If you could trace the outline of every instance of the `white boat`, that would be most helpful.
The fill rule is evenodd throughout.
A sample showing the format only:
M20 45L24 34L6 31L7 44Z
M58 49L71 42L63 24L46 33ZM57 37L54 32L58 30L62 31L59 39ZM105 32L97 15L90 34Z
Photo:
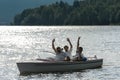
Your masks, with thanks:
M95 60L80 61L58 61L60 62L56 61L58 62L54 61L49 61L45 60L47 61L42 60L44 61L39 60L35 61L18 62L17 65L21 75L35 73L45 73L60 72L69 72L78 71L86 69L92 69L102 67L103 61L103 59L93 59Z

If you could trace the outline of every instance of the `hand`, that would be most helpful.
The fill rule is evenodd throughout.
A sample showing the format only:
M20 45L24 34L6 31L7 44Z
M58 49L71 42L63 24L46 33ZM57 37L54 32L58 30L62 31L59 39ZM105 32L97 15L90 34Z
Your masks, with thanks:
M67 39L68 43L70 40L68 37Z
M78 39L79 41L81 37L78 37Z
M55 42L55 39L53 39L52 42Z

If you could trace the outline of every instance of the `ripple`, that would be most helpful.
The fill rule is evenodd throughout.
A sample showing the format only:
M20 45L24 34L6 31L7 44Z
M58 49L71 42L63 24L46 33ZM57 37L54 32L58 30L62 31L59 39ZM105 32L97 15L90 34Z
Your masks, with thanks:
M36 26L34 27L12 27L0 28L1 32L0 33L0 80L119 80L120 76L120 51L119 53L120 47L120 27L118 26L87 26L69 27L61 28L60 26L58 27L47 27L45 28ZM51 47L51 41L53 38L57 38L56 39L55 45L63 47L65 44L69 45L65 38L69 37L70 38L73 45L73 54L75 53L76 49L76 43L78 36L81 36L81 41L80 45L84 48L83 54L84 52L85 56L92 56L97 55L98 58L102 58L104 59L104 63L102 68L98 69L91 69L85 70L81 72L77 72L60 74L59 73L53 74L43 74L24 76L19 76L19 71L17 67L16 62L21 61L27 60L34 59L39 57L44 58L51 55L47 53L43 53L42 51L48 51L53 52L52 48Z

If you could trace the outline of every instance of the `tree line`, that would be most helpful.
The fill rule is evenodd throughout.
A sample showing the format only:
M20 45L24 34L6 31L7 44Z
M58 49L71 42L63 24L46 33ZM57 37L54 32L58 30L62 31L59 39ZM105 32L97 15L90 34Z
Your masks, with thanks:
M62 1L54 3L49 5L45 5L32 9L25 9L22 13L18 14L14 17L13 25L119 25L120 23L120 0L74 0L73 6L67 3Z

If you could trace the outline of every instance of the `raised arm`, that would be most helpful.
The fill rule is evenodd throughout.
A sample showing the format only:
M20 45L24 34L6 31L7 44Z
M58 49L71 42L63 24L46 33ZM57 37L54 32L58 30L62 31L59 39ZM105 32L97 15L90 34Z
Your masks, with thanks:
M53 39L52 42L52 47L55 52L56 52L55 46L54 45L55 39Z
M78 37L77 45L77 49L78 49L80 44L79 43L80 37Z
M70 50L72 50L73 47L69 38L67 38L68 43L69 41L70 46Z

